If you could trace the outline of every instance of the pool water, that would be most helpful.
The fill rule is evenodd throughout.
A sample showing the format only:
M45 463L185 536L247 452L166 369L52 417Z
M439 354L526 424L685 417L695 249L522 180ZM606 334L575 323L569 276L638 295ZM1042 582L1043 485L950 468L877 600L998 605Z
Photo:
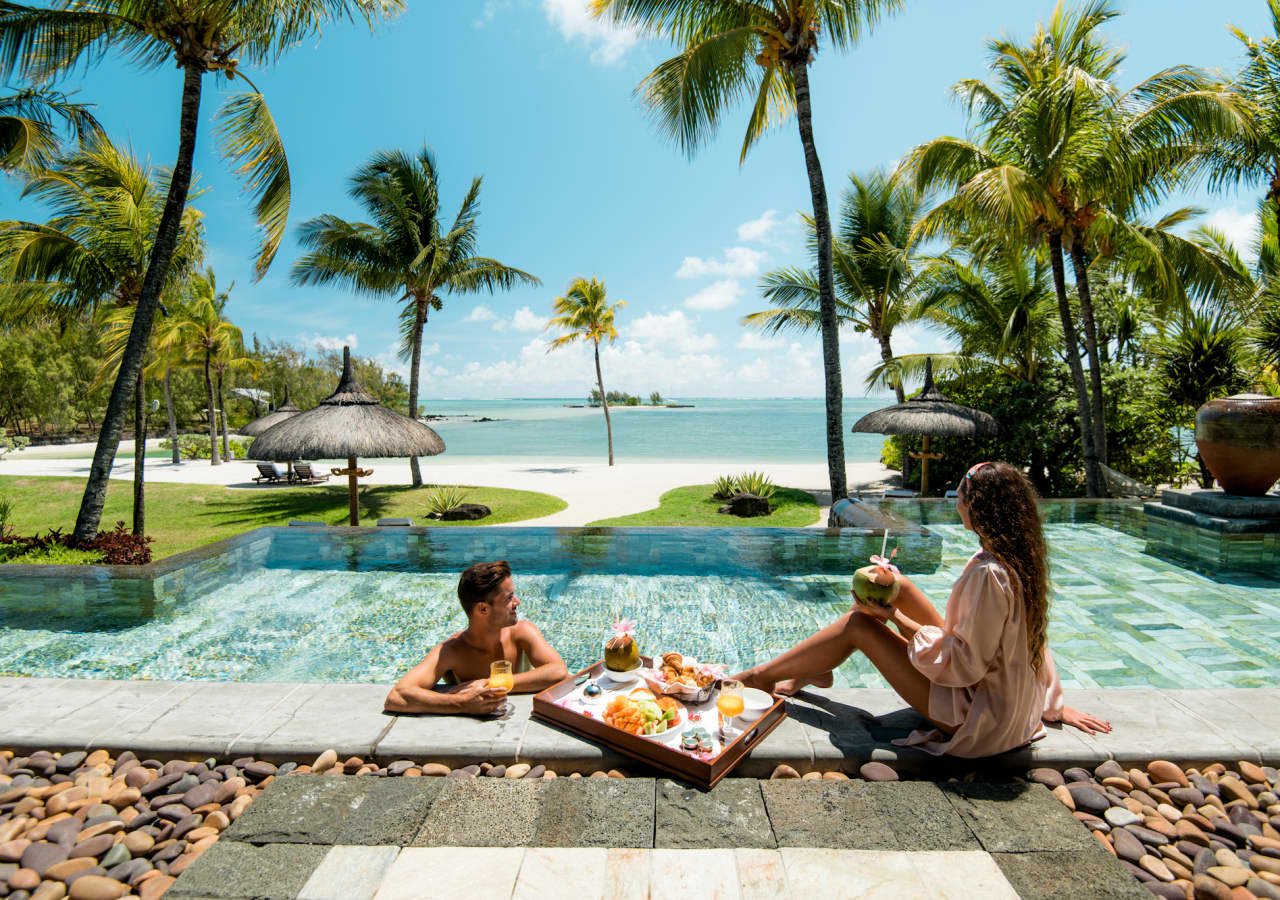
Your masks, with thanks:
M296 545L287 552L275 550L225 584L180 592L141 618L9 616L0 626L0 675L274 682L320 681L389 683L418 661L431 646L465 624L454 594L459 563L441 555L430 566L367 558L342 564L299 558ZM1145 554L1129 508L1084 516L1050 509L1046 529L1054 564L1050 640L1067 687L1147 687L1190 688L1275 686L1280 673L1280 581L1252 578L1218 581ZM673 650L738 669L776 654L844 612L849 605L847 568L815 565L806 571L714 563L725 554L696 551L712 533L666 530L658 541L688 545L684 565L664 566L655 551L644 565L617 566L613 561L511 552L522 614L538 624L572 669L598 659L608 623L619 611L640 621L639 640L646 654ZM941 567L913 578L939 607L977 543L946 507L909 508L941 541ZM837 672L837 685L881 687L885 682L857 655ZM476 529L472 559L495 556L495 529ZM722 530L714 540L760 541ZM534 529L508 530L512 546ZM607 543L615 539L598 530L584 533Z

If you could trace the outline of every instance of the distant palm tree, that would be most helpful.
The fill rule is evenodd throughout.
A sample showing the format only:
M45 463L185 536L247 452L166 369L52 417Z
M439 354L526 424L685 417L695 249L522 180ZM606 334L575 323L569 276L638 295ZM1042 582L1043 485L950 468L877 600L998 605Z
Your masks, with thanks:
M869 334L879 345L882 362L892 370L892 335L895 328L909 319L915 301L914 292L919 243L915 228L926 204L920 190L895 174L874 171L864 176L852 173L843 195L832 247L837 322ZM786 330L821 331L821 289L816 271L790 267L765 274L760 286L765 298L775 304L772 308L743 316L741 324L776 333ZM901 403L906 401L901 379L891 375L887 380ZM816 245L816 225L809 217L810 245Z
M199 360L202 369L206 392L206 403L210 441L211 465L220 465L217 409L221 400L221 382L219 377L216 397L214 374L226 361L243 355L243 337L240 329L223 316L223 311L230 297L226 291L218 291L215 274L211 268L193 276L189 283L189 297L174 327L176 332L186 349L188 360Z
M564 332L550 343L548 352L581 340L592 343L598 388L606 425L608 445L608 464L614 466L614 451L608 397L603 381L599 350L601 341L613 342L619 336L615 326L616 311L626 305L625 300L608 304L605 283L594 278L588 279L578 277L570 283L564 295L555 299L553 310L555 314L546 326Z
M474 178L451 227L445 231L439 217L440 200L435 157L425 147L413 158L399 151L379 152L353 176L349 192L375 223L351 222L334 215L323 215L302 223L299 242L309 250L294 264L292 279L302 285L338 283L373 297L393 297L401 301L401 356L410 362L409 415L417 419L423 332L430 311L442 309L441 293L460 294L511 289L518 284L539 285L540 281L528 273L476 254L481 178ZM410 457L412 483L416 488L423 484L418 458Z
M168 187L166 174L138 161L130 152L117 147L102 135L93 135L74 153L57 161L52 169L32 170L24 193L48 207L53 215L47 223L0 221L0 321L11 324L44 319L90 318L100 316L131 333ZM164 289L170 293L204 253L201 212L189 205L184 211ZM142 534L145 523L143 473L145 447L135 448L133 525L135 533ZM135 436L143 433L145 420L144 369L139 366L133 387ZM109 353L103 379L117 379L124 347Z
M1106 493L1101 470L1106 444L1102 376L1088 277L1088 252L1122 243L1136 252L1146 245L1134 227L1134 217L1176 181L1201 149L1197 141L1204 134L1221 132L1233 117L1231 99L1200 72L1183 66L1165 70L1121 94L1111 83L1124 57L1099 38L1096 30L1118 14L1106 0L1092 0L1073 13L1060 4L1025 46L1005 37L988 42L996 86L974 79L963 80L953 88L979 122L978 142L951 137L938 138L913 150L906 163L922 186L948 187L955 192L921 221L922 235L988 228L1028 247L1048 250L1067 358L1075 388L1088 495ZM1069 255L1073 264L1083 327L1079 333L1066 291L1064 259ZM1078 349L1082 343L1090 362L1090 386L1086 382Z
M372 22L404 8L403 0L290 0L141 2L137 0L60 0L51 8L7 1L0 4L0 80L16 75L37 86L100 60L112 49L147 69L173 62L183 73L178 151L126 349L108 403L73 535L82 544L97 534L111 468L123 428L127 405L137 380L178 237L191 181L204 75L210 72L245 81L252 91L230 95L220 114L223 157L231 161L257 199L255 210L264 234L257 260L257 275L264 274L275 254L287 223L290 193L289 169L279 134L262 95L239 67L241 59L257 66L276 62L288 48L319 34L325 24L342 19Z
M831 226L822 171L813 134L809 70L822 38L836 49L849 49L885 14L901 8L903 0L594 0L595 13L672 40L683 50L654 69L638 88L661 128L691 155L714 135L726 107L754 96L740 155L742 161L754 143L766 131L795 113L805 157L816 237L820 327L824 365L829 483L833 499L847 495L845 464L838 319L831 250Z
M0 98L0 170L33 171L49 167L58 151L59 145L57 125L58 120L81 142L103 133L101 127L90 111L90 105L74 103L63 93L44 88L28 88Z

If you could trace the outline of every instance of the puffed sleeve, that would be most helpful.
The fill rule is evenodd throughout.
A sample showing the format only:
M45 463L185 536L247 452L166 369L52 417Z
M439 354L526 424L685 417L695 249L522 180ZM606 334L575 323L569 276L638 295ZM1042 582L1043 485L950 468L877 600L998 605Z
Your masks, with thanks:
M1046 644L1044 651L1044 659L1039 672L1039 679L1046 689L1045 704L1042 720L1049 722L1056 722L1061 721L1065 702L1064 692L1057 672L1053 656L1050 650Z
M967 687L978 683L989 671L997 656L1010 607L1010 590L1007 578L995 562L974 561L956 583L948 600L944 627L923 626L915 635L909 647L909 656L915 667L934 683L946 687Z

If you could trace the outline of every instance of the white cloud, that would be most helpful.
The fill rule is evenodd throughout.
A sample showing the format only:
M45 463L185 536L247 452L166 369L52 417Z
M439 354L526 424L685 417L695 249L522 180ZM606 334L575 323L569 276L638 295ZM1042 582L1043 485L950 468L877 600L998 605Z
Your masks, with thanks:
M689 279L710 276L733 278L749 277L758 274L767 256L764 252L746 247L730 247L725 250L723 258L719 260L696 257L685 257L676 273L676 278Z
M714 282L686 299L683 305L688 309L694 310L711 311L722 310L734 305L742 295L742 289L739 283L731 279Z
M493 22L499 12L504 11L511 5L511 0L485 0L481 12L473 22L473 26L478 29L482 29Z
M745 222L738 226L737 233L738 241L759 242L766 240L781 223L778 211L769 208L759 218Z
M522 332L539 332L545 330L547 323L546 319L534 313L530 307L525 306L515 312L510 324L514 330Z
M714 349L718 344L717 337L708 333L700 333L695 330L695 321L690 319L683 311L677 310L664 314L649 313L627 324L624 333L625 338L653 349L666 348L673 349L680 353L702 353Z
M582 42L594 47L590 59L596 64L608 65L617 63L638 43L639 35L635 29L617 26L607 19L593 17L591 10L591 0L542 0L542 8L549 22L558 29L564 39L571 42Z
M424 344L421 351L423 356L431 356L439 353L441 348L439 342L435 342L428 344Z
M1244 212L1235 208L1223 208L1214 211L1208 217L1205 224L1225 234L1240 255L1249 263L1256 261L1255 247L1259 232L1259 220L1256 212Z
M463 321L466 322L487 322L496 320L498 316L488 307L482 304L474 307L470 313Z
M318 352L339 351L345 346L349 346L353 350L357 349L358 341L357 334L349 333L345 335L333 335L305 334L299 335L299 341L305 346L313 348Z
M755 351L775 350L785 346L785 339L775 336L767 336L756 330L744 330L735 346L739 349Z

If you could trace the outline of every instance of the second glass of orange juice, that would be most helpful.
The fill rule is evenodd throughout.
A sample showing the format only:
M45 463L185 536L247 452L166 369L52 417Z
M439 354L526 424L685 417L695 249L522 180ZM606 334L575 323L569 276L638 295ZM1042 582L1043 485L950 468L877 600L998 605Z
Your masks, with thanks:
M732 720L743 712L744 708L743 686L741 682L733 679L724 679L721 683L719 695L717 701L717 708L720 714L721 738L723 742L728 743L735 735L733 729Z

